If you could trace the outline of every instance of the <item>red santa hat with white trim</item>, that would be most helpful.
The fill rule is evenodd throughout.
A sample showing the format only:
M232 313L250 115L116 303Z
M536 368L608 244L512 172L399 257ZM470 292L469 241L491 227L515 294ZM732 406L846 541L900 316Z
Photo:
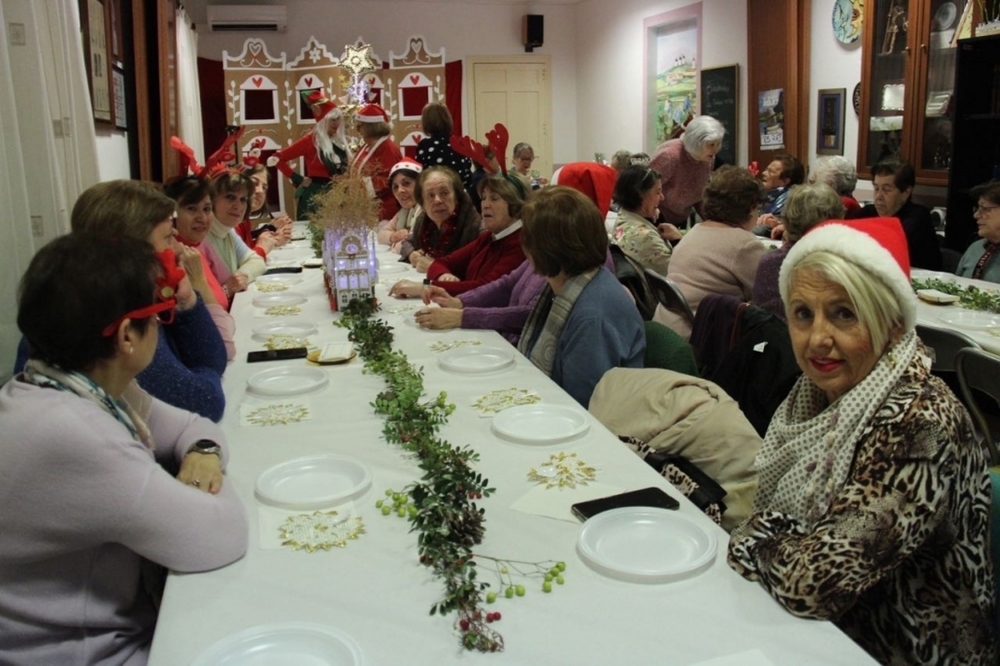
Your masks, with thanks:
M397 172L403 170L410 171L416 174L420 174L423 170L423 166L420 162L408 157L403 157L401 160L392 166L389 172L388 177L389 182L391 183L393 175Z
M362 107L355 115L355 120L360 122L371 123L381 122L390 123L390 118L388 113L377 104L369 103Z
M852 220L830 220L817 225L807 232L791 249L782 263L779 275L779 288L783 302L788 303L791 276L797 264L808 255L818 251L829 252L863 268L888 287L896 297L904 317L904 323L906 331L913 330L916 322L917 299L910 282L910 267L908 242L901 224L897 218L884 217Z

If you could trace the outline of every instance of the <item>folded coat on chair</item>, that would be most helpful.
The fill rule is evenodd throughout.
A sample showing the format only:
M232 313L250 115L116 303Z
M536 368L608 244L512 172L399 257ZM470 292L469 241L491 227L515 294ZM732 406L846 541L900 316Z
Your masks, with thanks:
M616 368L605 373L595 389L588 410L614 434L639 439L655 451L665 451L682 456L698 467L726 490L725 502L727 509L722 518L722 526L729 531L749 516L757 486L757 473L751 467L763 441L741 412L738 404L713 382L668 370Z

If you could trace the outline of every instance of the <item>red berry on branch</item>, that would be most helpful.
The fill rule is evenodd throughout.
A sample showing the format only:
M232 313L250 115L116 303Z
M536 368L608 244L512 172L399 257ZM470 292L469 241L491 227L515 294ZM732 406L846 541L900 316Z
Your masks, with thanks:
M501 613L498 611L493 613L495 622L496 621L499 621L501 618Z
M468 631L470 625L467 619L461 619L459 623L460 629L463 631Z

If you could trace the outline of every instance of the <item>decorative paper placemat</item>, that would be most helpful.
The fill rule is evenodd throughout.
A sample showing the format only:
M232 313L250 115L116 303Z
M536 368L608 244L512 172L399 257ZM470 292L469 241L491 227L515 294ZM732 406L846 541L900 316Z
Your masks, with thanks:
M388 314L397 315L404 314L415 311L423 307L422 301L413 303L401 304L383 308L382 311Z
M312 415L310 403L306 398L275 403L245 402L240 405L240 424L246 426L266 426L283 425L312 419Z
M559 452L551 455L548 460L537 466L530 469L527 475L529 480L540 484L548 489L555 488L574 488L578 485L586 485L596 480L597 476L597 469L580 459L576 453Z
M280 306L272 306L265 308L254 307L254 317L261 317L292 316L300 314L302 311L300 306L296 305L292 306L286 305Z
M266 349L271 350L286 349L304 347L311 347L308 339L285 335L271 335L266 338L264 342Z
M366 532L361 516L355 515L353 504L346 504L334 510L319 510L311 512L300 512L288 511L262 505L258 506L259 545L261 549L289 548L293 550L301 550L311 553L321 550L346 547L349 541L356 539Z
M476 339L464 339L447 342L445 341L440 341L429 343L430 351L437 353L443 352L453 348L467 347L472 346L481 346L483 341Z
M544 516L576 523L580 522L572 513L572 505L576 503L613 495L623 492L623 488L592 482L585 486L581 485L572 488L566 487L549 489L542 485L536 485L512 504L511 509L525 513Z
M532 390L515 388L494 390L473 400L473 405L481 417L491 417L501 411L513 406L534 404L541 401L541 396Z
M289 289L287 285L279 283L263 283L255 282L255 284L257 291L266 293L269 292L278 292L285 291Z

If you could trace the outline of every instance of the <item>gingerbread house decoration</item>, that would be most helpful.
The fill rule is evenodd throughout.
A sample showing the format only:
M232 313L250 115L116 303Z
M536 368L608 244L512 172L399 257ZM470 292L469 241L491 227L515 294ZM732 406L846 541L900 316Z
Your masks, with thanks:
M445 60L445 49L432 53L426 49L424 38L419 35L409 38L407 52L398 56L390 50L389 65L383 107L394 120L393 138L406 155L413 156L416 144L422 139L420 119L424 106L429 102L444 102Z

